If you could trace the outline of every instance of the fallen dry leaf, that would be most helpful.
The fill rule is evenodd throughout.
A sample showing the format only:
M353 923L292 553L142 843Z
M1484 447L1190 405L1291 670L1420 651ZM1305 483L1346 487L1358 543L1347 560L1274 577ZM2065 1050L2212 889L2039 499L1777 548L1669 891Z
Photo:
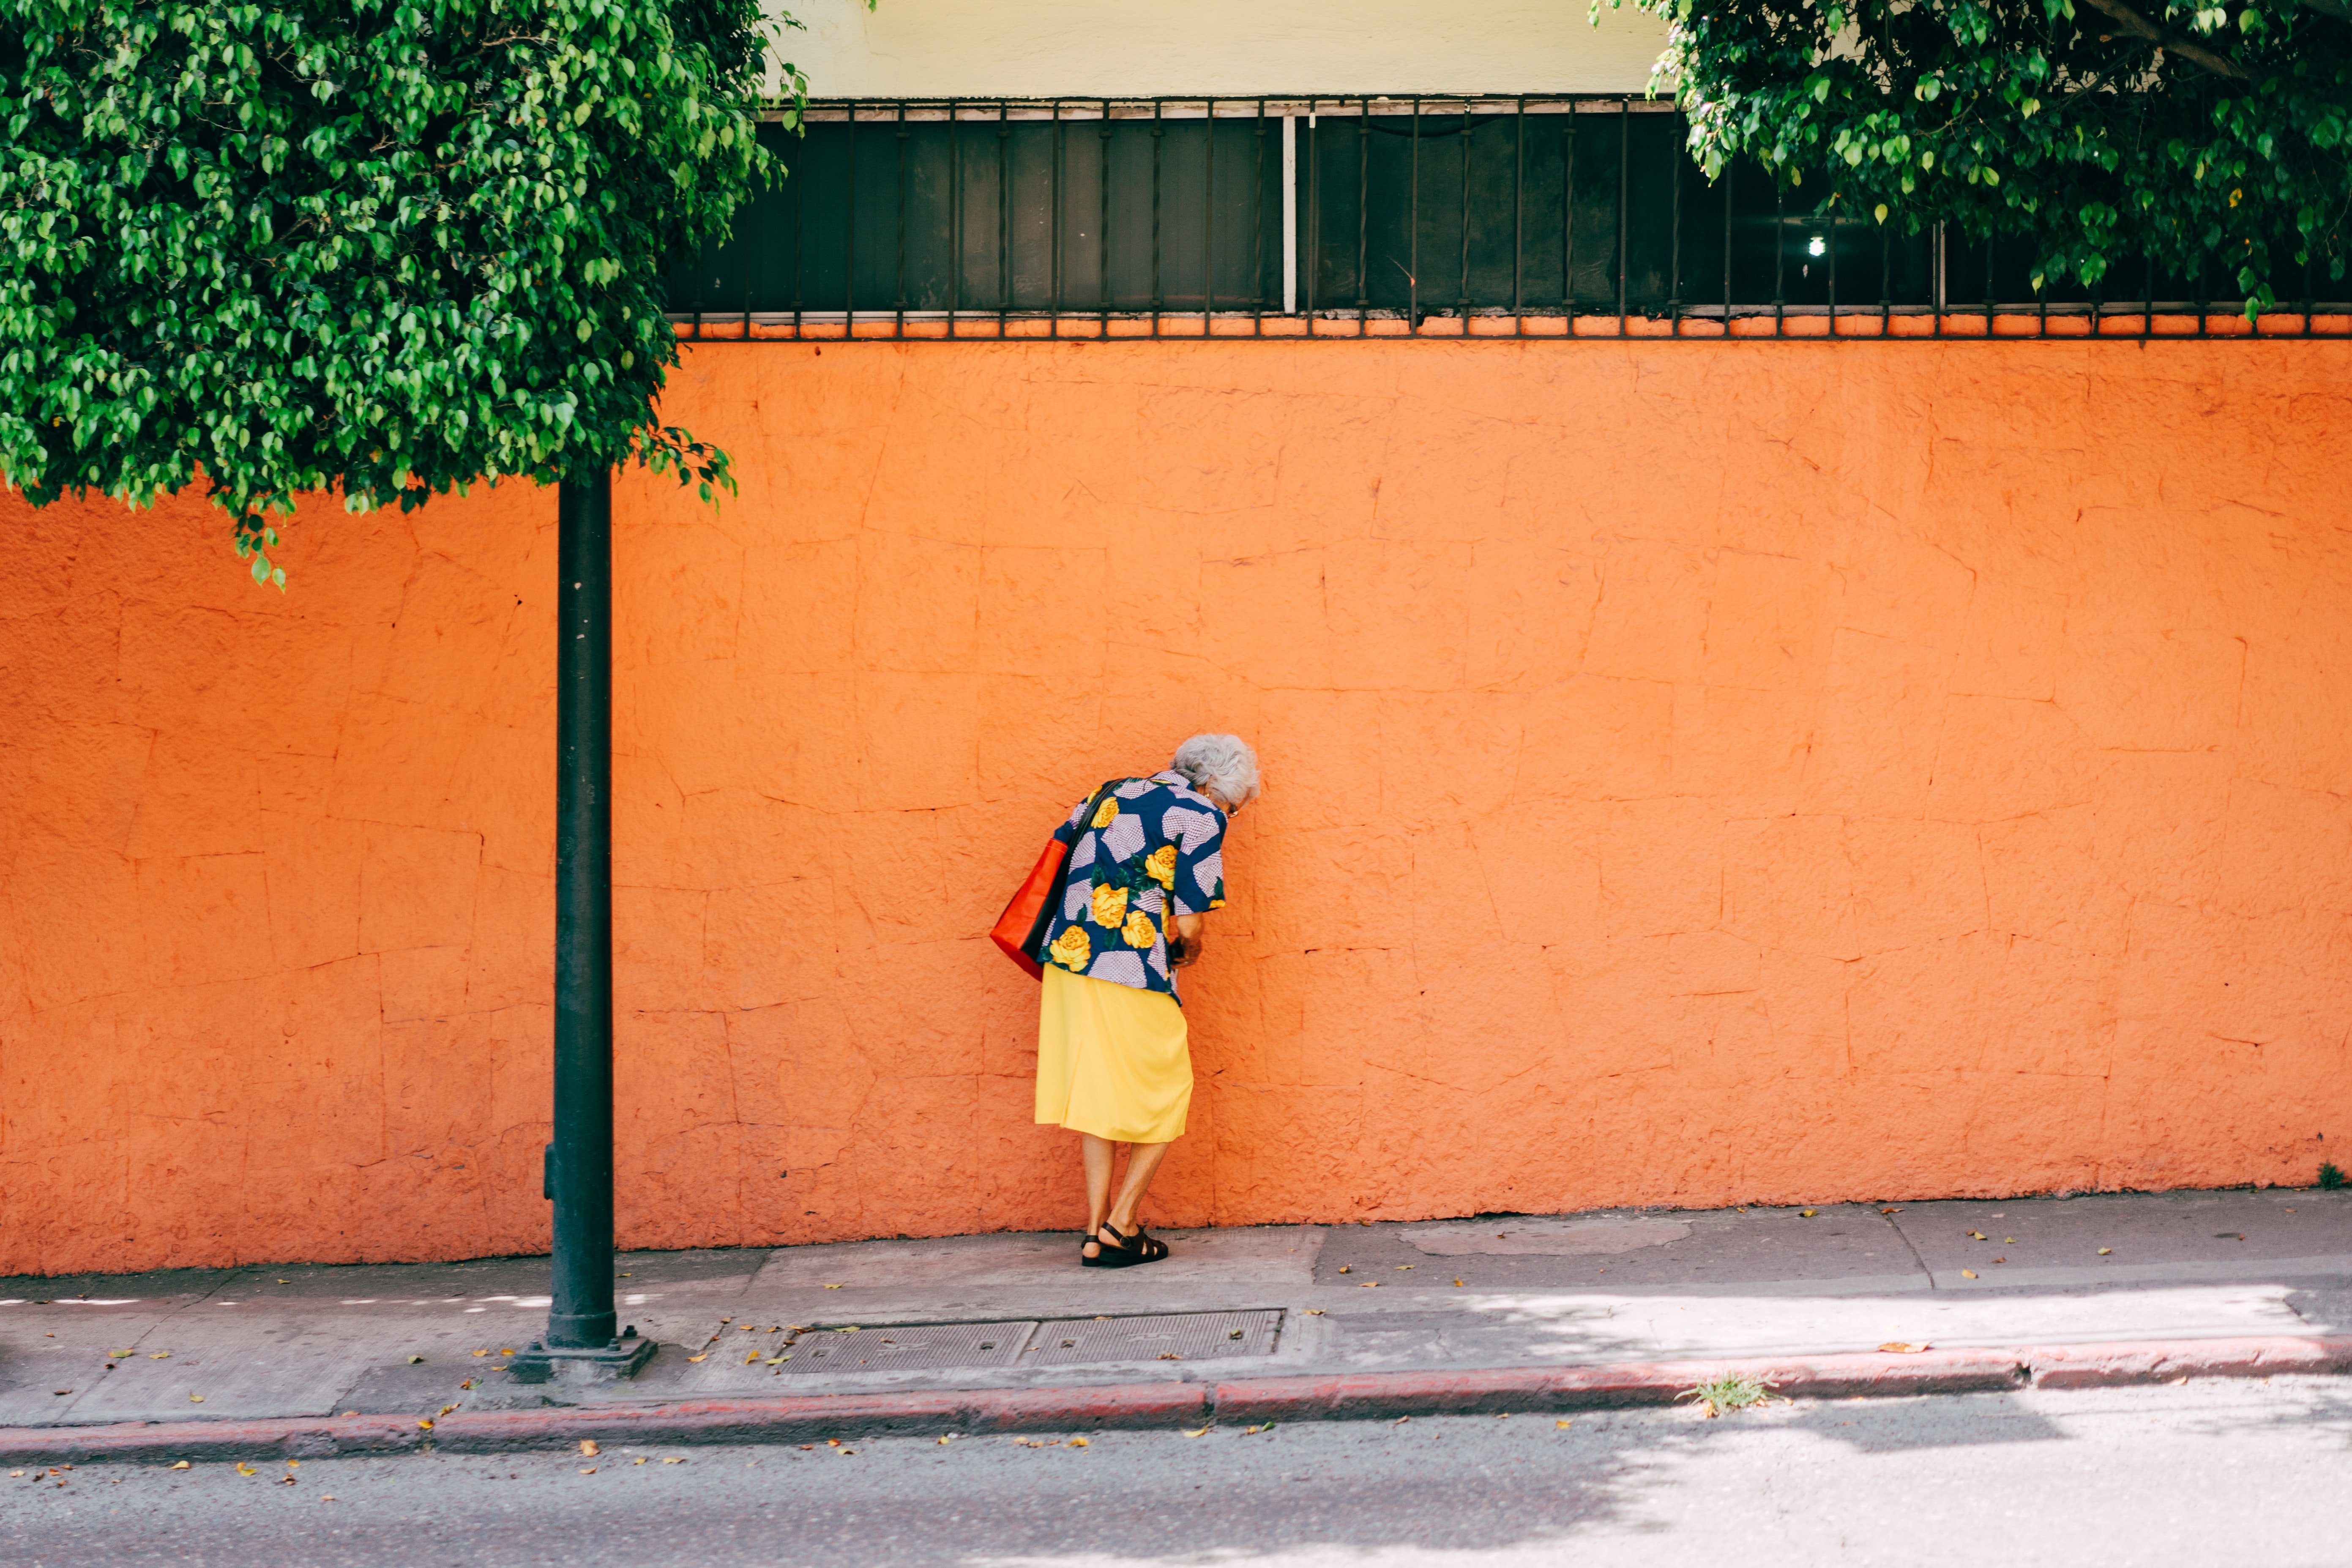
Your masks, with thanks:
M1325 1310L1319 1309L1309 1309L1306 1310L1305 1315L1313 1315L1317 1316L1325 1315Z
M406 1359L408 1364L420 1364L426 1359L419 1355L412 1355Z
M594 1439L582 1439L578 1445L580 1454L584 1457L597 1457L601 1451L599 1444Z
M578 1473L584 1475L593 1475L597 1473L597 1467L586 1467L579 1469Z
M488 1356L489 1352L488 1349L474 1349L469 1354L478 1358Z
M760 1353L757 1350L753 1350L745 1356L743 1364L753 1364L761 1359Z
M1901 1212L1897 1206L1884 1206L1878 1211L1884 1215L1890 1215Z
M1082 1436L1070 1439L1067 1446L1074 1448L1080 1448L1089 1447L1089 1440Z
M1963 1278L1973 1279L1979 1278L1975 1271L1967 1269L1960 1270Z
M205 1396L193 1394L188 1396L191 1403L204 1403Z
M456 1411L459 1407L455 1404L445 1405L439 1410L438 1415L444 1416Z
M341 1415L348 1417L353 1417L358 1416L361 1413L355 1409L342 1411Z
M1968 1234L1971 1238L1980 1240L1987 1239L1985 1234L1979 1231L1970 1230Z
M1571 1419L1558 1419L1555 1424L1557 1429L1566 1429L1571 1427Z
M297 1478L289 1473L277 1484L290 1486L298 1484Z
M1900 1354L1920 1353L1933 1347L1926 1342L1916 1343L1901 1342L1888 1342L1878 1346L1880 1352Z
M835 1283L834 1284L827 1284L823 1287L828 1289L835 1289L843 1288L842 1284Z
M689 1363L699 1363L707 1358L707 1352L706 1353L694 1355L687 1358Z
M460 1387L461 1391L469 1391L476 1386L477 1379L467 1379L461 1383Z
M176 1462L169 1468L173 1469L187 1469L191 1468L191 1462L184 1459ZM20 1475L23 1472L16 1472Z
M511 1356L516 1353L511 1348L501 1348L496 1352L499 1355L504 1356Z
M2001 1257L1997 1257L1991 1260L1994 1264L2005 1264L2007 1260L2004 1255Z
M150 1353L148 1359L168 1359L172 1352L165 1351L162 1352Z
M236 1473L246 1476L251 1476L258 1473L257 1469L240 1460L236 1465Z
M1454 1288L1463 1288L1465 1282L1460 1279L1456 1279L1454 1282Z
M434 1430L435 1422L429 1418L420 1418L417 1423L418 1427L423 1430L429 1431Z
M2014 1237L2004 1237L2004 1245L2014 1245L2016 1239Z
M1360 1288L1368 1289L1375 1289L1380 1288L1380 1282L1376 1281L1369 1281L1360 1283Z
M322 1494L320 1500L323 1502L332 1502L339 1500L332 1494Z
M1351 1272L1351 1267L1343 1265L1339 1268L1337 1272L1344 1275Z
M1395 1266L1398 1269L1411 1271L1415 1266L1410 1265Z
M935 1440L939 1446L949 1446L952 1435L942 1435Z
M2109 1256L2112 1252L2112 1248L2106 1247L2097 1248L2097 1255L2102 1256Z
M1156 1359L1167 1361L1180 1361L1183 1358L1178 1352L1160 1352Z
M635 1466L642 1466L649 1462L647 1458L641 1457L636 1458L633 1461Z
M1209 1426L1205 1426L1196 1429L1184 1429L1181 1435L1189 1438L1197 1438L1208 1435L1213 1428Z
M666 1465L682 1464L687 1460L682 1457L664 1457L661 1461Z
M1816 1216L1817 1211L1813 1209L1808 1208L1801 1211L1801 1217L1811 1218Z

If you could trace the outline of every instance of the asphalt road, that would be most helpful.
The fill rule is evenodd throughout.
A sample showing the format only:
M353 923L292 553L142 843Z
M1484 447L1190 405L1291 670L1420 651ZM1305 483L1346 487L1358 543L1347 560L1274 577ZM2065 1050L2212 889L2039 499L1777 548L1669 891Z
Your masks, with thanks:
M1266 1432L1113 1433L1033 1448L1008 1437L902 1438L832 1447L686 1447L491 1458L441 1456L191 1467L81 1466L68 1472L32 1469L0 1482L0 1561L23 1568L161 1563L235 1565L813 1564L1226 1565L1743 1564L2258 1564L2264 1568L2352 1564L2352 1381L2283 1378L2136 1389L1783 1405L1710 1421L1688 1408L1580 1415L1564 1428L1549 1415L1287 1426Z

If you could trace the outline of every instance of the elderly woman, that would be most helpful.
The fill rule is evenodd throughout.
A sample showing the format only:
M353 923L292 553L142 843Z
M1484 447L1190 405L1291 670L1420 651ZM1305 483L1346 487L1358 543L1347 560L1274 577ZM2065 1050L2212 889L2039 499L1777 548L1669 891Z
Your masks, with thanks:
M1181 743L1168 771L1108 785L1076 806L1055 837L1071 846L1057 906L1046 931L1034 1119L1081 1134L1089 1223L1080 1258L1085 1267L1122 1268L1166 1258L1168 1247L1144 1233L1136 1212L1171 1142L1184 1132L1192 1084L1186 1024L1175 972L1201 956L1204 914L1224 904L1222 846L1227 821L1261 790L1253 750L1234 735L1200 734ZM1114 1145L1131 1144L1125 1180L1112 1200Z

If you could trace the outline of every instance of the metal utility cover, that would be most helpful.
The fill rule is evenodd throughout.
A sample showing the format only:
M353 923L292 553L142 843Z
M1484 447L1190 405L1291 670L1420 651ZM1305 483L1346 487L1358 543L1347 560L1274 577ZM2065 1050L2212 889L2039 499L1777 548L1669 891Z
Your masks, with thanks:
M1279 1331L1283 1313L1278 1310L1056 1321L1040 1324L1032 1350L1021 1357L1022 1365L1047 1365L1116 1361L1148 1361L1169 1355L1187 1362L1271 1354Z
M884 1373L895 1371L1011 1365L1038 1326L1033 1321L882 1326L810 1331L785 1348L791 1357L773 1369L783 1374Z

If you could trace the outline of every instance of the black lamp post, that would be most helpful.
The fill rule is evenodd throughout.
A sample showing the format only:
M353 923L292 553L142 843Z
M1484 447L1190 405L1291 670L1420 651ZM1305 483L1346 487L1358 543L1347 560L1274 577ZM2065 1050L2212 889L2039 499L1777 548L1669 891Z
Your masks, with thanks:
M653 1353L652 1342L619 1330L613 1290L613 1046L610 743L611 725L611 484L609 469L567 480L559 489L558 745L553 1140L548 1147L544 1190L553 1205L551 1302L546 1338L513 1362L514 1373L523 1381L544 1381L561 1367L579 1377L627 1376Z

